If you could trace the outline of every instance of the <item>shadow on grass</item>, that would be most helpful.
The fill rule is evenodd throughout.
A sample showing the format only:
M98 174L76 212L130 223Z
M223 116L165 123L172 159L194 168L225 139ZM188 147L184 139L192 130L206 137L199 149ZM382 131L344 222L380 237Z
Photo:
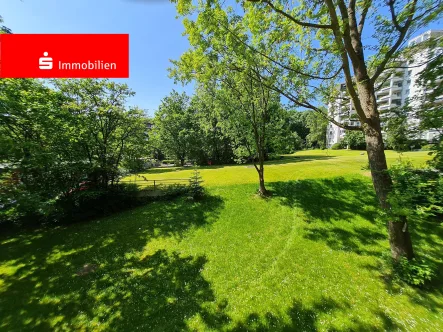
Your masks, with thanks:
M186 168L180 167L159 167L157 168L152 168L142 172L139 173L142 174L155 174L168 173L178 171L185 169Z
M336 158L335 156L302 156L304 155L297 156L292 156L283 156L279 159L265 161L265 165L276 165L293 163L300 162L306 162L320 160L326 160ZM175 167L168 168L170 167L160 168L153 168L143 172L140 172L140 174L158 174L193 169L193 167ZM213 165L202 165L197 168L201 169L218 169L233 166L247 166L254 167L252 162L247 162L249 163L241 164L233 163L229 164Z
M274 195L282 199L282 204L286 205L292 208L298 207L303 209L310 221L318 220L323 221L341 220L350 221L354 220L357 215L362 217L370 221L374 220L377 203L372 184L361 179L355 178L347 179L343 177L330 178L332 179L305 180L282 182L275 182L270 184Z
M201 274L207 259L203 256L185 256L159 248L149 255L143 254L143 250L148 247L151 240L157 237L171 237L180 239L190 227L201 227L209 224L216 219L223 202L219 197L209 196L200 202L191 202L181 199L168 202L157 202L101 220L65 227L27 232L15 237L0 239L0 310L2 314L0 330L16 331L31 330L98 330L103 329L132 330L136 327L146 330L185 330L186 319L199 312L203 302L214 301L214 296L209 284Z
M340 303L330 298L322 297L320 299L307 306L298 300L293 300L292 304L287 310L284 318L271 312L261 315L254 313L250 313L244 321L234 322L233 327L226 328L226 324L230 323L231 319L227 315L220 311L216 314L202 315L204 321L207 327L213 329L235 332L248 331L252 332L267 331L295 331L314 332L319 330L321 326L320 317L327 315L333 315L340 312L352 312L351 304L347 302ZM345 329L336 328L329 326L327 331L380 331L396 329L400 328L388 315L381 311L373 312L374 317L378 317L383 323L383 327L364 322L354 318Z
M272 160L268 161L265 162L265 165L278 165L291 163L304 162L333 159L337 157L333 156L310 156L298 155L300 156L294 155L296 156L293 155L289 156L282 156L281 159Z
M272 183L273 195L281 198L281 203L290 207L302 209L305 215L305 221L310 224L306 229L304 237L312 241L323 242L328 245L331 249L352 252L362 255L380 256L379 242L387 239L385 234L378 226L356 222L359 217L373 223L376 216L377 203L371 183L358 178L347 179L342 177L328 179L304 180ZM343 225L342 221L348 222Z

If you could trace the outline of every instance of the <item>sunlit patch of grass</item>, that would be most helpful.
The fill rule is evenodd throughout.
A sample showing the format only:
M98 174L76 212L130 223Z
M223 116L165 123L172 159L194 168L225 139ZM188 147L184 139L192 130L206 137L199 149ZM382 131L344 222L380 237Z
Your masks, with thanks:
M309 150L298 152L292 155L284 155L281 160L267 161L265 167L265 178L267 182L284 181L311 178L318 178L357 175L361 175L369 172L362 169L368 162L367 155L365 151L342 150ZM241 165L219 166L214 166L198 167L203 178L205 186L213 186L258 183L258 176L256 170L250 165ZM180 179L185 179L190 177L193 171L191 167L174 167L170 168L160 168L149 170L141 174L149 180ZM410 161L416 165L423 165L431 158L426 151L399 153L388 150L386 154L389 165L396 162L400 159ZM124 181L137 183L140 187L152 186L152 182L148 182L142 181L140 177L132 175L125 178Z
M255 195L256 187L255 170L242 166L202 169L208 194L200 203L181 198L170 201L160 201L96 221L57 228L0 237L0 329L5 331L72 330L96 331L119 330L168 331L185 330L208 331L332 331L375 331L389 330L438 331L443 329L442 313L443 303L441 278L429 289L418 289L385 280L379 268L380 258L389 248L385 226L376 222L376 202L369 176L361 176L365 157L354 151L329 151L330 159L316 159L310 157L327 153L323 151L304 152L307 159L288 159L267 166L268 186L274 195L268 199L260 199ZM416 252L427 254L437 265L442 266L443 227L437 224L424 223L412 226ZM409 153L418 164L426 159L424 154ZM87 265L96 267L79 275L78 270ZM164 177L172 171L154 174ZM387 154L390 161L395 160L395 155ZM231 184L236 179L241 179L240 184Z

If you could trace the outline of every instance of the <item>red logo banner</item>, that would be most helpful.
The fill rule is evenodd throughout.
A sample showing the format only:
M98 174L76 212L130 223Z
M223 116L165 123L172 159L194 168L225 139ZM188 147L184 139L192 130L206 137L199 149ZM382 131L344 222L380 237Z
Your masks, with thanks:
M0 34L0 77L5 78L129 78L129 34Z

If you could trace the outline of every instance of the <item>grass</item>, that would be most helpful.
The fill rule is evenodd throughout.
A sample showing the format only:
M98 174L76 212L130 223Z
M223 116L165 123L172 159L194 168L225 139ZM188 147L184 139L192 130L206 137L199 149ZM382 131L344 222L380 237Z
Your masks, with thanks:
M311 178L309 179L339 176L360 175L370 174L369 172L361 169L368 163L366 152L346 150L311 150L298 152L293 155L287 155L281 160L270 161L266 163L265 172L266 182L284 181ZM252 164L246 165L214 166L200 167L200 171L206 186L231 185L254 183L258 182L258 175ZM192 168L186 167L172 167L151 170L141 174L149 180L168 179L176 179L189 178L192 173ZM393 151L386 151L388 163L392 164L400 158L403 160L408 160L417 165L424 164L429 159L428 152L424 151L399 154ZM126 181L134 181L136 176L130 176L124 179ZM139 185L144 186L143 181L137 181Z
M203 168L201 172L209 195L202 202L190 202L184 199L154 203L100 220L63 227L45 229L0 236L0 329L7 331L69 330L176 331L180 330L215 331L374 331L381 330L441 331L443 327L442 261L443 226L433 223L412 225L416 252L426 255L440 267L440 275L429 289L416 289L392 280L380 269L381 257L389 248L385 228L375 221L376 203L369 177L360 169L365 163L365 157L354 151L332 151L327 157L323 151L310 151L267 164L266 175L272 198L262 199L253 194L257 188L255 170L244 166ZM191 171L180 169L161 173L154 171L147 174L160 178L171 175L181 178ZM405 153L415 164L426 161L426 153ZM82 267L87 264L96 268L85 274ZM397 156L390 153L388 157L392 163Z

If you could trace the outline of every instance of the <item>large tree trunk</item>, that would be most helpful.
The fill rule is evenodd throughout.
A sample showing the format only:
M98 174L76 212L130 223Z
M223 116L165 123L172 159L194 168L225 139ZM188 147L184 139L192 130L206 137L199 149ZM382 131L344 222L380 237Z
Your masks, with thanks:
M389 240L392 256L396 261L403 257L410 259L414 258L411 238L408 228L406 217L395 216L390 213L390 206L387 200L388 196L392 189L392 180L389 174L384 149L384 144L381 131L380 120L376 109L375 94L371 94L369 90L369 95L366 103L361 102L366 114L370 114L370 120L363 124L364 131L367 148L368 157L372 178L374 188L382 209L386 210L391 217L397 220L389 220L388 225ZM362 95L360 90L360 97Z
M259 176L259 194L262 196L267 196L268 194L268 192L265 186L264 175L264 169L262 168L260 168L258 172Z
M259 194L262 196L267 196L269 193L266 188L265 186L264 173L264 154L263 152L259 154L259 168L257 169L259 177Z

